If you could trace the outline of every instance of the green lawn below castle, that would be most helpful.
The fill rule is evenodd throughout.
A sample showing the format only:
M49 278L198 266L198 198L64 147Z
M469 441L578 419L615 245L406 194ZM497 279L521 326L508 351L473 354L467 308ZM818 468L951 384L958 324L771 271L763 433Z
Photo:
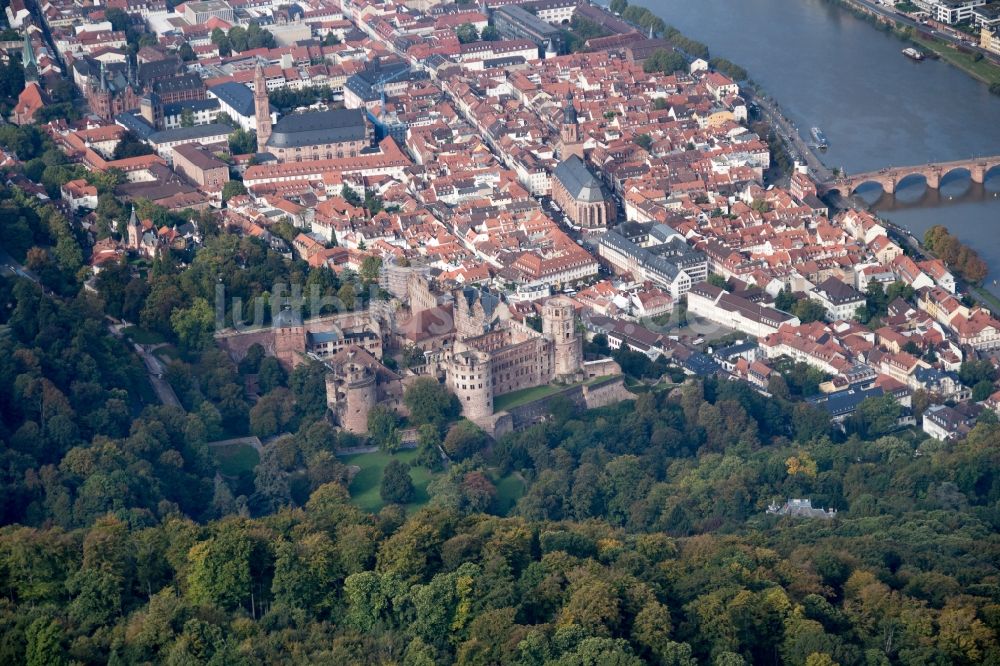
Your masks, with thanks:
M549 384L523 389L500 395L494 398L494 412L503 411L539 400L559 393L575 386L592 385L608 379L612 375L606 375L593 378L580 383L567 385Z
M380 488L385 467L394 458L410 464L418 456L415 448L392 454L380 451L352 455L341 459L345 464L358 466L360 469L350 482L349 489L352 500L360 508L366 511L376 513L386 505L380 496ZM414 485L414 499L406 505L407 513L412 512L426 504L429 499L427 492L427 486L433 476L432 472L424 467L411 467L410 476Z
M345 456L341 460L346 464L361 468L350 482L349 489L352 501L362 510L373 513L380 511L386 504L380 496L380 489L385 467L394 458L411 464L417 455L417 450L411 449L391 454L380 451ZM494 504L494 512L499 515L507 515L523 494L525 489L524 480L512 473L500 478L492 472L489 477L497 489ZM434 473L426 467L414 466L410 468L410 476L414 485L414 499L404 506L408 514L418 510L429 502L428 484L441 472Z

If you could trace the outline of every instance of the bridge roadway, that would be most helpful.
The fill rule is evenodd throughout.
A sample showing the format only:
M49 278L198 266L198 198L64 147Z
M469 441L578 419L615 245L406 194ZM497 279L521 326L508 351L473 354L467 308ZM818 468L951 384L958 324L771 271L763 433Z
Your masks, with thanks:
M943 178L950 173L957 170L964 170L969 172L972 183L983 184L989 172L1000 165L1000 155L985 157L977 157L968 159L908 166L887 168L879 170L848 175L821 183L819 189L823 194L836 190L845 196L849 196L863 183L872 182L879 183L886 194L893 194L898 183L908 176L919 175L925 179L927 187L931 189L938 189Z

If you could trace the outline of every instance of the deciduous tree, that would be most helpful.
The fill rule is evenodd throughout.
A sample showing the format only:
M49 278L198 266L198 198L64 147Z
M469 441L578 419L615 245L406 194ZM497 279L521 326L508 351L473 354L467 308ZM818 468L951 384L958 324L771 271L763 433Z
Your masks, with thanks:
M414 489L408 465L396 459L392 459L384 469L380 489L380 496L385 502L395 504L405 504L412 500L414 493Z

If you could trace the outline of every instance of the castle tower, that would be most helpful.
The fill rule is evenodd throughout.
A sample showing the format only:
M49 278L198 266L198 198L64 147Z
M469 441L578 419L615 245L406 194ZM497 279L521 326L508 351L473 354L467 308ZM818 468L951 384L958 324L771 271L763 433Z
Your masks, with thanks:
M273 326L275 330L275 341L274 345L275 357L287 368L293 368L300 363L305 352L306 333L300 316L296 313L289 309L284 309L273 319Z
M347 367L347 375L345 379L345 407L340 416L342 426L349 432L361 435L368 433L368 413L377 405L376 379L373 373L363 366L352 364Z
M266 145L271 134L271 117L265 77L262 65L258 62L255 73L254 82L254 99L258 152L266 152Z
M573 304L569 299L557 297L547 301L543 307L542 319L543 335L554 342L553 374L557 377L575 375L582 369L582 339L576 329L575 311Z
M565 160L572 154L583 159L583 145L579 139L578 116L573 101L573 95L570 90L566 96L563 109L563 116L560 130L559 153L560 159Z
M492 371L488 354L474 350L469 350L452 354L446 362L447 378L448 387L458 398L462 406L463 416L474 421L490 417L493 413L493 394Z

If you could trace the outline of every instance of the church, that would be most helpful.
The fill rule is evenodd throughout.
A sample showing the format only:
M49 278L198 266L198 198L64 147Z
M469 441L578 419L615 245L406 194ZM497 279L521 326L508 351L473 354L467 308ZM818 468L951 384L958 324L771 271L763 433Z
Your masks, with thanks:
M102 60L97 76L87 76L87 81L83 91L89 105L95 114L106 120L110 120L119 114L139 108L140 104L141 89L134 81L133 69L130 63L124 72L119 68L108 68Z
M30 39L24 38L23 43L22 62L24 66L25 87L20 94L12 113L12 122L19 125L33 124L35 113L46 105L48 101L47 96L38 81L38 70L33 47Z
M616 220L616 206L607 188L587 167L584 160L584 143L579 134L579 123L571 92L566 95L563 111L558 150L560 161L553 173L552 182L552 199L563 210L574 225L587 229L605 228Z
M282 117L272 126L269 101L263 69L258 63L254 80L254 104L259 152L271 154L281 162L297 162L311 160L336 159L356 156L372 144L372 132L363 109L340 109L290 114Z
M575 155L571 155L558 164L553 173L552 184L552 199L566 214L575 225L586 229L605 228L616 220L616 206L604 184L590 171L582 159Z

